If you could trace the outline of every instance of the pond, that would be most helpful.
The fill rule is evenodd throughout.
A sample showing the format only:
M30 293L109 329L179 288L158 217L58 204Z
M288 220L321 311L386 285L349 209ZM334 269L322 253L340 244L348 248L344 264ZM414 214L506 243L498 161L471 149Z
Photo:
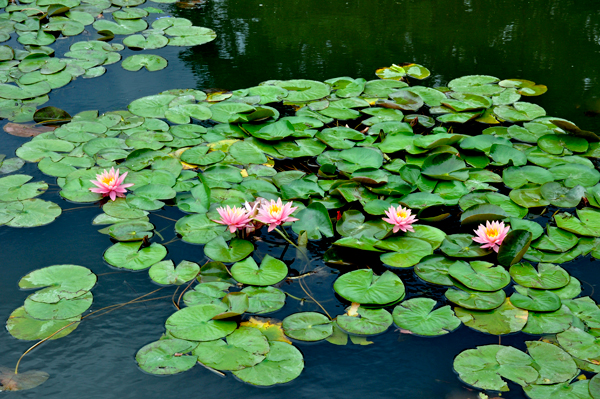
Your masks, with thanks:
M50 91L46 102L8 115L13 98L0 86L2 126L29 123L35 109L53 105L73 116L90 109L109 116L79 114L86 127L60 128L61 142L69 133L77 136L54 158L38 163L36 151L25 151L32 139L1 132L0 151L7 159L19 154L29 162L0 178L0 222L10 224L6 205L28 197L23 181L9 185L1 178L25 174L50 186L37 198L60 205L61 215L41 226L22 228L0 225L1 258L0 317L5 321L37 291L19 289L19 283L26 274L51 265L81 265L98 275L91 306L83 315L109 307L84 319L68 336L41 344L21 359L19 375L34 369L50 374L48 380L35 388L7 394L25 398L161 398L167 395L199 396L375 398L480 398L483 387L491 398L500 396L493 383L480 387L479 374L454 362L459 353L489 344L517 348L519 354L505 352L506 398L599 398L599 378L587 383L596 373L600 348L592 355L575 351L567 332L559 342L571 355L551 344L565 329L592 340L599 334L597 265L598 225L597 137L584 131L600 132L600 87L596 70L600 59L600 4L592 1L482 1L384 0L364 1L188 0L176 3L126 0L104 1L52 0L4 4L0 30L11 35L2 45L23 50L16 33L7 28L7 9L27 40L52 40L33 21L36 7L55 11L54 57L39 57L46 68L66 68L48 60L71 57L80 50L79 60L97 57L75 43L110 38L113 16L133 34L152 24L153 34L183 43L145 50L119 45L132 35L115 34L99 63L79 64L92 71ZM228 265L245 263L222 254L244 250L219 248L211 235L230 240L233 236L207 219L216 219L219 203L236 205L259 196L294 200L300 220L284 227L296 245L303 230L314 236L299 250L265 226L247 240L255 246L251 256L260 264L268 255L285 263L272 262L276 281L266 281L286 294L283 308L261 316L279 321L304 311L354 320L352 302L361 303L361 319L378 324L367 315L386 304L382 333L358 335L362 327L343 345L347 336L336 329L337 342L308 342L291 327L286 331L305 362L300 375L275 367L259 375L259 381L279 375L292 381L263 388L240 381L251 377L212 370L197 364L186 372L160 377L142 370L135 361L139 350L163 336L167 319L174 320L170 334L180 339L175 304L188 284L160 286L149 277L148 266L163 259L201 264L218 259ZM522 275L538 273L518 261L517 253L530 247L522 262L558 264L561 268L547 272L565 283L521 289L530 302L568 304L573 317L558 331L522 329L536 314L499 299L512 315L489 323L468 321L477 311L464 310L444 295L452 283L478 299L482 292L505 292L516 305L512 280L528 286ZM124 266L138 251L105 233L110 224L92 224L100 214L149 211L149 242L167 251L134 273ZM165 195L154 186L124 201L108 202L90 194L88 181L105 168L120 164L121 171L129 170L132 193L166 171L174 175ZM418 326L390 320L398 305L417 298L431 298L451 312L440 336L427 337ZM514 228L503 258L455 235L472 233L485 220L505 220ZM354 297L338 281L363 268L394 282L396 298L384 289L384 301ZM181 164L149 153L163 148L143 130L120 133L143 122L148 129L180 142L164 148L194 147L187 155L176 154L185 164L198 165L204 180L180 171ZM381 221L385 208L402 202L418 215L416 234L391 233L392 225ZM0 334L0 366L11 369L36 340L21 340L4 328ZM76 147L83 148L71 158L92 158L100 168L81 173L83 186L72 188L78 180L54 163ZM169 65L157 71L123 69L129 56L160 55ZM563 291L534 301L535 288L559 289L580 280L582 304ZM67 36L64 10L54 4L75 8L70 18L87 22L82 33ZM126 109L133 101L173 89L194 89L134 103L131 114L105 114ZM514 93L526 105L516 117L514 100L491 100L499 92ZM120 144L82 147L89 141L103 139L112 131ZM523 391L519 377L557 390ZM13 84L9 73L11 55L0 63L2 83ZM209 218L175 228L176 221L208 212ZM262 117L272 122L279 116L293 122L264 129ZM205 130L176 129L190 117ZM170 359L189 359L190 348L171 351ZM269 89L228 93L272 80ZM208 42L190 47L186 29ZM575 364L570 355L577 356L577 367L565 371L551 359ZM325 315L315 329L327 333L333 327ZM413 87L451 87L447 95ZM246 322L255 314L243 312L227 321ZM435 117L404 122L404 116L417 113ZM297 109L305 106L301 127L293 124ZM391 82L389 87L371 83L367 92L360 80ZM361 88L355 96L338 91L354 84ZM405 61L426 67L398 72ZM405 197L411 192L434 192L436 197ZM181 17L215 32L192 30L187 23ZM460 248L470 244L474 258L465 257ZM229 164L246 166L233 178ZM280 104L290 92L297 96L291 105ZM177 110L165 115L155 101ZM477 166L494 173L473 177ZM533 224L550 227L542 238ZM109 52L122 55L114 64L107 61ZM472 75L494 76L499 80L480 78L454 79ZM576 393L555 384L577 384ZM318 133L304 125L321 131L340 122L340 128ZM327 85L320 83L337 77L351 77ZM537 311L537 315L558 312L555 307ZM204 272L202 285L217 278ZM447 285L424 281L446 277ZM474 122L486 108L485 123ZM34 141L56 140L47 133ZM345 97L346 106L330 105ZM97 119L109 127L99 132ZM576 126L543 115L567 119ZM431 121L445 129L432 131ZM134 301L120 309L109 306ZM412 133L423 134L415 145ZM360 231L372 238L359 241ZM34 84L44 77L29 75ZM419 267L435 272L417 274ZM371 114L355 110L381 109ZM345 180L340 191L334 181ZM170 193L178 186L177 201ZM245 285L262 285L251 279ZM532 206L533 198L544 206Z

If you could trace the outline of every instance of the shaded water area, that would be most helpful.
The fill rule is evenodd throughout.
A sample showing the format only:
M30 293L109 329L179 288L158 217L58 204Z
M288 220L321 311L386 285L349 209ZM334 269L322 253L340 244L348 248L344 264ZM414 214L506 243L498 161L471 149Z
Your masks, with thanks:
M168 59L168 68L157 72L126 72L119 63L108 66L106 74L96 79L79 79L50 93L50 103L73 114L94 108L102 112L123 109L134 99L173 88L234 89L250 87L266 80L303 78L321 80L339 76L373 79L375 69L395 63L416 62L433 71L425 85L438 86L462 75L487 74L502 78L526 78L550 87L545 95L528 100L544 107L548 114L569 119L583 129L600 131L600 85L596 68L600 61L600 4L595 1L431 1L374 0L338 1L208 0L194 9L181 9L174 5L160 5L167 15L183 17L217 32L218 38L207 45L184 49L169 47L151 51ZM304 355L305 368L300 377L287 384L266 389L252 387L228 375L225 379L199 366L176 376L160 377L145 374L137 367L134 357L139 348L156 339L164 332L164 321L175 311L169 297L132 306L82 323L70 336L45 344L24 358L21 368L48 371L51 379L34 390L12 393L17 398L160 398L172 396L218 398L226 396L287 398L421 398L475 399L478 394L459 381L452 369L453 358L464 349L498 342L498 338L463 327L444 337L426 338L404 335L393 329L369 339L375 343L368 346L295 343ZM79 264L100 276L94 291L94 309L134 299L157 288L146 273L121 272L106 265L101 255L111 244L108 236L100 234L91 222L101 209L66 203L52 187L40 198L59 203L65 212L50 225L25 230L0 226L0 319L5 320L30 293L18 290L17 281L28 272L52 264ZM325 240L309 244L312 262L308 270L320 269L306 280L316 297L332 316L343 313L344 306L331 287L339 272L322 264L321 253L331 245ZM598 263L587 256L561 265L582 282L583 293L600 302ZM287 262L293 274L305 267L292 249L285 250L284 242L264 232L256 253L260 259L266 252ZM3 329L0 333L0 365L12 366L31 343L14 339ZM426 295L444 303L444 288L421 284L410 270L398 272L407 287L407 298ZM183 215L176 207L168 207L151 215L151 221L167 242L176 237L172 222ZM206 260L200 247L176 241L168 245L168 258L177 263L184 259L200 263ZM298 311L320 311L316 304L287 298L285 307L271 316L280 319ZM1 134L0 151L10 157L26 139ZM537 338L520 333L502 337L501 343L525 350L524 341ZM36 164L26 164L20 172L51 183L53 178L40 174ZM297 297L305 297L296 280L282 283L281 289ZM77 37L60 40L54 45L57 57L63 54ZM504 398L524 398L521 388L513 384ZM154 296L170 296L175 289L169 286ZM124 49L123 58L135 52ZM90 27L90 39L97 37Z

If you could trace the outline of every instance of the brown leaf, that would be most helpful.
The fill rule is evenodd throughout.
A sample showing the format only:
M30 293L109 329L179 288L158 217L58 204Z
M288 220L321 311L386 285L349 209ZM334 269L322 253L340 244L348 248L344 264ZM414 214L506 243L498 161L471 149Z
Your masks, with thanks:
M45 382L49 376L46 372L35 370L28 371L15 374L13 369L11 369L4 367L0 367L0 392L5 391L12 391L32 389Z
M2 129L9 134L20 137L33 137L43 133L55 130L57 128L54 126L38 126L31 124L26 125L26 124L7 123Z

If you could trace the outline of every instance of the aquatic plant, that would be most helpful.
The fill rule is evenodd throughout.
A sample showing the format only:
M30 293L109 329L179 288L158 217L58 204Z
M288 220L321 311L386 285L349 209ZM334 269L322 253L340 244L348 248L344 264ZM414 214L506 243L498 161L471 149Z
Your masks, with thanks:
M269 232L284 223L297 221L298 219L290 216L298 207L292 206L292 202L287 202L283 205L281 198L278 198L277 201L273 200L263 202L258 209L258 213L255 219L264 224L269 224L268 230Z
M220 219L212 221L220 224L227 225L231 233L235 233L238 229L242 229L247 228L251 221L247 212L243 208L239 208L235 206L232 208L228 205L225 207L219 207L216 209L220 216Z
M482 244L480 248L490 248L497 252L498 252L500 246L508 233L510 229L510 226L505 226L504 222L492 221L494 222L486 221L486 225L480 224L475 231L477 237L473 237L473 241Z
M415 216L411 214L411 210L400 205L396 209L393 205L387 210L385 212L387 218L381 218L386 222L394 225L393 229L393 233L397 233L399 231L408 232L406 231L414 232L414 228L410 225L419 220L415 218Z
M123 183L124 179L127 177L128 171L119 176L119 169L112 168L107 173L106 168L101 174L97 174L95 180L91 180L89 181L97 187L95 187L88 189L92 192L100 194L104 197L107 196L113 201L115 201L117 197L125 197L125 193L127 192L126 188L133 186L133 183Z

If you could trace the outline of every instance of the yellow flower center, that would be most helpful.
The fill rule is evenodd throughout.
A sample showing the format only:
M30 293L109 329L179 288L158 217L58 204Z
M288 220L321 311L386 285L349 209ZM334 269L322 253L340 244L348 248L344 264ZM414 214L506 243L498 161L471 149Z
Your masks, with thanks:
M115 179L114 178L109 176L110 177L106 177L102 179L101 178L102 183L103 183L110 186L111 185L112 185Z
M490 228L486 229L486 235L490 238L496 238L499 234L499 232L497 228Z
M397 213L397 217L402 218L406 218L407 216L407 215L406 211L402 210L398 212Z
M279 212L281 209L282 208L277 205L273 205L269 206L269 213L272 214Z

